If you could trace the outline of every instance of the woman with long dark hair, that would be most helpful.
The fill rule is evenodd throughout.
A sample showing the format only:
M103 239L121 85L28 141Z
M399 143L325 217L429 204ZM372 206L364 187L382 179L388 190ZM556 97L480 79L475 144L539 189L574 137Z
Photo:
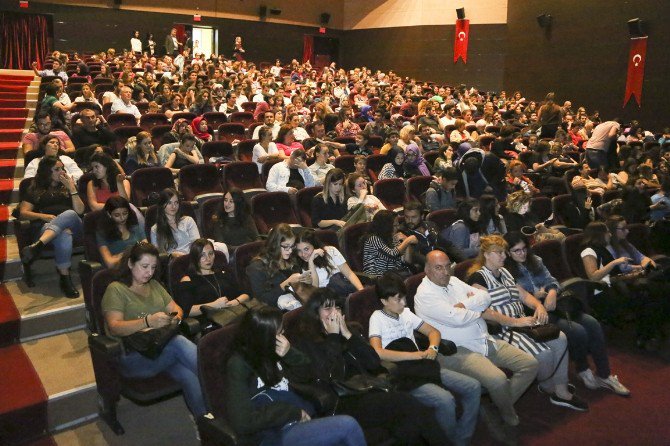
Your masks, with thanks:
M258 299L272 306L278 307L283 310L291 310L303 305L292 293L289 286L296 282L312 282L306 274L302 274L295 255L295 236L289 224L282 223L274 227L270 232L262 251L251 262L246 270L251 285L253 297Z
M343 296L364 288L361 281L351 269L343 256L337 248L324 245L317 236L315 231L309 230L303 230L296 235L296 249L300 265L304 272L310 272L311 286L318 287L329 287Z
M415 235L406 236L400 232L396 214L388 210L381 210L374 215L367 234L363 242L363 268L364 272L375 277L380 276L389 271L393 271L405 277L411 273L409 266L411 262L411 250L410 246L418 243Z
M288 334L289 339L310 358L312 365L309 369L311 373L311 380L329 383L335 380L346 380L362 373L375 374L384 371L378 355L356 328L349 324L342 312L344 301L332 290L325 288L319 288L312 295L298 321ZM410 395L402 392L391 391L387 392L367 392L357 395L347 395L339 398L335 413L349 415L355 418L364 429L384 428L394 437L394 444L422 444L423 440L430 444L446 445L447 439L428 408L422 405Z
M440 236L453 244L454 248L460 250L463 258L471 258L476 256L479 252L479 238L483 234L480 222L480 205L478 199L470 198L459 203L457 207L457 212L458 220L441 232Z
M224 243L230 247L236 247L256 240L259 234L254 222L251 217L249 207L244 196L244 192L237 188L232 188L225 192L221 205L217 211L215 217L213 224L213 240Z
M485 194L479 198L480 213L479 222L483 234L490 234L497 233L503 235L507 232L506 226L503 217L499 214L500 210L500 205L497 199L493 195Z
M146 236L144 227L139 224L138 220L127 199L119 196L115 196L108 199L103 208L104 214L98 223L96 238L99 253L105 265L110 268L118 264L121 259L126 248L139 241L146 241Z
M94 177L87 185L87 200L89 207L93 210L99 210L103 208L105 203L110 196L121 196L127 199L130 199L130 182L125 178L125 174L120 170L118 164L107 154L102 152L93 154L90 161L90 167Z
M200 237L199 231L194 219L192 217L182 215L180 207L180 198L177 191L170 188L166 188L159 194L159 198L157 206L156 223L150 228L150 239L152 244L156 246L161 252L165 252L173 256L185 255L189 253L191 243Z
M238 305L250 299L248 294L241 293L233 274L215 268L215 250L212 242L200 237L191 244L189 254L190 263L187 274L181 279L174 296L175 300L183 310L185 315L196 317L202 315L201 305L205 305L216 308L223 308Z
M554 93L552 91L546 95L545 102L538 110L538 121L541 127L539 137L542 138L548 137L549 138L553 138L562 120L562 109L554 101Z
M387 154L387 163L383 165L377 179L404 178L405 176L405 170L404 165L406 157L404 150L398 147L392 147Z
M158 275L159 262L157 249L149 243L139 242L128 249L118 264L117 279L107 287L102 302L102 308L106 323L106 330L109 335L122 338L149 328L162 328L182 319L183 311L172 299L168 293L154 277ZM192 342L179 334L170 340L156 359L150 359L135 351L126 350L119 358L120 374L130 378L149 378L164 372L180 384L189 410L196 419L206 414L206 408L198 377L197 358L197 348Z
M286 446L328 446L332 445L361 446L366 445L364 436L358 423L350 416L340 415L312 420L314 413L313 406L291 390L289 386L290 382L308 376L310 366L308 358L288 341L284 335L281 312L275 308L265 308L249 311L242 320L233 342L232 353L226 365L226 391L229 420L234 430L251 444Z
M520 286L540 301L549 314L549 322L557 324L567 338L570 357L573 361L578 375L587 388L594 390L600 388L605 388L625 397L631 393L624 385L619 382L617 375L612 375L608 356L605 336L598 320L589 314L582 311L571 315L566 320L567 315L555 311L560 285L544 264L541 258L533 253L528 238L519 232L506 233L504 237L508 245L505 267ZM595 373L589 367L588 357L590 353L595 366Z
M26 195L19 205L20 217L31 221L31 228L34 234L38 235L37 241L21 250L20 255L22 263L29 264L35 260L47 244L52 243L55 253L55 261L57 270L60 277L60 287L66 297L73 298L79 297L79 293L72 283L70 271L73 243L73 238L81 236L82 230L82 221L80 217L84 212L84 205L80 198L74 180L64 170L63 162L54 157L44 157L39 163L33 184L31 184Z

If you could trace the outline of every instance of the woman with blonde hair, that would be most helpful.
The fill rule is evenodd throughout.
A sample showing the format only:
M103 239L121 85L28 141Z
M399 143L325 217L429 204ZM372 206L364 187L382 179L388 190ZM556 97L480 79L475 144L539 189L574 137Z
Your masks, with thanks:
M416 128L411 125L406 125L400 129L399 134L399 138L397 142L397 146L404 150L412 143L416 143L419 148L423 148L420 139L416 135Z
M493 336L535 356L539 363L538 374L538 390L542 393L549 394L550 403L579 411L588 411L588 405L568 388L568 354L567 339L564 333L560 332L557 338L541 342L535 340L529 335L513 329L519 327L528 327L547 324L549 319L547 311L539 300L519 285L511 274L504 266L508 244L501 235L489 235L480 238L480 251L469 271L468 284L487 291L491 297L491 306L481 314L485 320L497 322L503 327L501 333ZM524 305L534 311L533 316L524 316Z
M130 175L136 170L143 168L160 166L160 164L152 142L151 133L144 131L138 133L136 137L130 137L126 145L127 153L127 157L123 167L126 174Z
M472 140L469 132L465 128L467 124L465 120L461 119L456 119L455 124L455 129L450 133L449 138L449 142L461 144L459 143L467 142Z

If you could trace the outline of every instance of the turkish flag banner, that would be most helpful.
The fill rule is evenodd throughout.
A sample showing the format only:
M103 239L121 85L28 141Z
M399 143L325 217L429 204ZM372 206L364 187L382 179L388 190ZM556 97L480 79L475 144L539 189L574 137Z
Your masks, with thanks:
M469 35L469 19L460 19L456 21L455 30L454 55L454 63L456 63L459 57L462 58L464 63L467 63L467 54Z
M644 70L646 59L647 37L640 37L638 38L631 38L627 75L626 91L624 101L624 107L629 101L631 96L634 95L639 108L641 105L641 99L642 87L644 76Z

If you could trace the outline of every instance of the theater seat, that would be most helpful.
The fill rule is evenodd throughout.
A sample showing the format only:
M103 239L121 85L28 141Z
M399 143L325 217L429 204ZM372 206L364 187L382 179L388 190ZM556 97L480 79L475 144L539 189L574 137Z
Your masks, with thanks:
M231 161L234 159L234 149L231 143L226 141L210 141L204 143L201 148L201 152L203 156L205 163L210 163L211 158L217 158L215 159L225 158Z
M551 216L552 210L552 203L550 198L542 196L538 196L531 198L530 210L542 221L547 220Z
M475 261L475 259L467 259L457 264L454 269L453 275L466 283L469 277L468 271Z
M312 210L312 203L314 196L321 192L324 188L321 186L316 186L312 187L307 187L300 190L296 193L296 211L303 227L313 227L311 214Z
M180 119L184 119L189 122L189 125L197 116L197 115L193 113L189 112L179 112L172 115L171 122L174 123L178 120Z
M207 121L208 125L217 130L221 124L228 122L226 114L221 112L208 112L203 114L203 118Z
M233 269L235 272L238 284L242 292L251 293L251 286L246 271L247 266L250 264L254 257L260 253L264 246L265 242L261 240L240 245L235 251Z
M284 192L263 192L253 197L251 203L252 215L260 234L266 234L275 226L280 223L285 223L298 226L299 221L295 213L288 193Z
M252 162L239 161L226 164L223 168L223 177L225 186L227 190L234 187L246 191L265 191L256 164Z
M231 143L236 140L241 140L245 139L246 134L244 124L238 123L228 122L220 125L218 129L219 133L219 139Z
M425 276L424 272L419 273L408 277L405 281L405 285L407 289L406 302L406 306L412 311L414 311L414 299L418 288L422 281Z
M172 171L164 167L146 167L148 168L139 169L133 172L130 179L131 185L131 203L138 207L146 205L143 203L150 193L154 192L158 193L166 188L174 188L174 183Z
M374 184L374 194L388 210L397 210L402 209L406 200L405 198L406 190L404 180L399 178L394 178L392 179L387 179L377 180Z
M413 177L408 180L406 185L408 198L411 200L418 201L424 204L423 196L429 187L431 182L434 179L430 176L416 176L418 177Z
M377 180L378 175L382 168L387 162L387 156L380 154L375 154L367 156L367 165L368 173L373 182Z
M135 136L142 131L142 128L135 125L130 126L117 127L113 131L116 136L116 138L112 144L112 148L117 155L121 153L124 148L126 144L128 139Z
M254 121L253 113L244 111L246 112L234 112L229 115L229 123L238 123L242 124L245 129L251 125Z
M198 197L204 194L219 194L223 193L223 188L220 181L220 177L218 169L213 164L192 164L181 168L178 175L179 181L179 189L185 201L199 201Z
M178 289L177 285L186 274L187 276L191 260L190 256L186 255L174 257L169 261L167 274L168 280L168 290L173 297ZM222 252L214 251L215 255L213 270L218 271L227 270L228 264L226 257Z
M370 223L366 222L363 223L359 223L345 227L343 233L343 253L348 263L353 271L359 272L363 272L363 258L362 254L363 236L368 233Z
M140 126L143 130L148 131L159 125L169 125L169 121L165 114L161 113L148 113L141 116L140 121Z
M145 232L148 240L150 240L150 231L152 226L156 223L157 215L157 211L158 205L152 205L147 208L145 218ZM185 201L181 201L179 211L182 216L189 216L196 220L196 208L192 202Z
M114 129L119 127L130 126L137 126L137 121L134 115L127 113L116 113L114 114L110 114L106 119L111 129Z
M362 334L366 339L368 336L369 324L369 320L374 311L382 309L382 305L379 299L377 298L375 288L374 286L370 286L351 294L346 301L346 305L345 312L347 321L355 322L361 325L362 329Z
M567 236L562 243L563 254L570 268L572 276L587 278L584 268L581 256L583 236L581 233Z
M324 246L332 246L340 250L338 237L336 232L332 230L315 229L315 233L316 237Z
M237 146L237 159L240 161L247 161L251 162L253 158L253 150L254 146L258 143L258 140L252 139L245 139L247 140L240 141Z

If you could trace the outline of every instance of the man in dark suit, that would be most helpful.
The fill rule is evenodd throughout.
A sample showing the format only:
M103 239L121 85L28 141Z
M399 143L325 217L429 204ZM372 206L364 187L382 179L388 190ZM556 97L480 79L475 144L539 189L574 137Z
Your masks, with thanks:
M164 47L165 45L166 55L173 57L177 53L178 47L177 32L176 28L172 28L170 34L166 36Z

